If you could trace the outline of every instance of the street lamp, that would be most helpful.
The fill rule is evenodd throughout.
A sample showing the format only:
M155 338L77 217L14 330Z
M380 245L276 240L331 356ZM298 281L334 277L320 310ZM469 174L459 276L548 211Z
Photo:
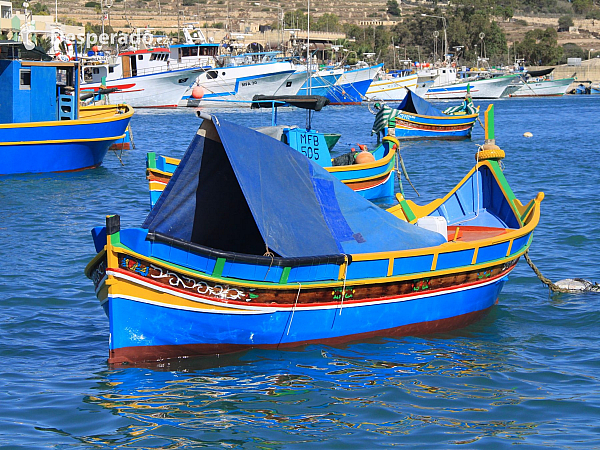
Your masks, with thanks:
M591 58L591 52L595 51L594 50L593 48L591 49L589 49L588 54L588 60L592 59Z
M421 16L425 17L429 17L442 19L443 23L444 35L444 61L447 62L448 47L447 34L447 29L446 20L444 16L429 15L427 14L422 13Z

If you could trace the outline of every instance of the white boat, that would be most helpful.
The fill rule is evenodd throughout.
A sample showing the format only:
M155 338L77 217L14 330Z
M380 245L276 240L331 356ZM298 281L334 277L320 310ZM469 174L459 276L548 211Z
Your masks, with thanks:
M431 69L427 69L427 73L422 76L429 76L434 73L438 75L431 86L424 95L427 100L463 99L469 90L470 94L473 99L497 99L501 97L506 89L513 81L517 75L506 75L494 76L490 73L478 72L474 75L460 79L456 67L447 66L441 68Z
M364 62L360 62L353 67L345 67L342 74L329 89L326 95L330 100L331 104L341 104L345 105L356 104L360 104L365 97L368 90L378 72L383 69L383 64L371 66Z
M406 94L406 90L409 89L415 93L418 83L418 74L405 71L387 73L380 71L376 76L367 91L366 96L367 100L399 101L403 100Z
M198 76L195 82L186 93L182 101L186 106L212 106L250 102L255 95L274 95L280 87L296 70L295 65L290 61L277 60L278 52L262 52L260 53L248 53L234 56L226 55L219 56L217 66L205 71Z
M566 94L570 85L576 80L573 78L553 79L551 74L554 68L537 71L528 71L519 81L516 89L508 94L509 97L526 97L549 96L561 96Z
M342 75L344 71L343 68L324 68L315 71L311 69L311 79L309 84L306 65L298 64L295 72L288 77L276 91L276 95L317 95L326 96L329 91L336 82Z
M169 49L162 47L127 51L114 55L92 55L82 58L83 78L80 90L97 92L102 88L118 90L108 95L108 103L113 104L125 103L135 107L176 107L179 101L190 85L202 70L197 63L182 64L172 61Z

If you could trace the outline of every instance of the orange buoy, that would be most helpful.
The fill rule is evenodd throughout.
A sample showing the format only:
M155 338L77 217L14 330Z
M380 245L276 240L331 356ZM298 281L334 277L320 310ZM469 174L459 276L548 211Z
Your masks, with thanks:
M370 152L366 151L362 151L357 155L356 156L355 161L357 164L361 164L370 163L375 161L375 158Z
M201 99L205 93L202 87L197 85L198 86L194 86L194 87L191 94L192 98L197 99Z

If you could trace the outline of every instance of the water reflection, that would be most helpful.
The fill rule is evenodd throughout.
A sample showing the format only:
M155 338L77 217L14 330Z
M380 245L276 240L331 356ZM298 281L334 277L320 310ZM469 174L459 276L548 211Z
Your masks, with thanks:
M510 420L499 420L499 412L519 406L527 409L527 403L545 397L544 393L511 379L511 351L500 343L474 339L448 338L442 339L421 339L383 340L379 343L362 343L340 348L312 346L300 351L252 351L223 359L185 360L183 370L166 370L162 368L128 368L105 372L105 381L96 387L97 395L86 397L85 402L107 409L126 420L128 425L120 430L125 440L160 439L172 447L210 442L238 449L248 442L273 448L319 442L331 435L346 443L359 443L373 434L384 436L407 436L419 442L448 442L449 434L458 443L474 442L486 436L515 440L536 432L536 424L513 412Z

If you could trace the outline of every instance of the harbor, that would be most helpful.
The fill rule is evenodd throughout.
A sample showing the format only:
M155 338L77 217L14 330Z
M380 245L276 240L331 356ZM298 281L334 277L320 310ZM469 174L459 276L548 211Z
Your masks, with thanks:
M340 346L314 344L294 350L254 350L240 354L159 363L146 367L107 368L108 321L83 270L94 254L90 230L103 222L107 213L120 214L122 227L138 226L149 210L148 183L144 175L146 151L159 151L180 159L201 122L191 110L140 110L131 118L136 140L136 149L122 153L122 162L110 151L100 169L73 173L3 177L0 183L3 211L1 244L3 281L0 290L3 301L2 351L6 362L1 380L5 390L1 438L3 444L33 446L68 445L76 448L113 447L115 443L145 447L179 445L251 445L258 440L279 448L324 443L333 438L348 446L404 442L434 447L465 439L496 446L516 442L539 446L558 441L594 445L598 381L595 359L599 346L595 331L597 319L596 294L551 294L522 259L516 266L491 312L473 325L442 335L396 338L373 338ZM517 196L524 199L541 190L547 194L529 255L546 276L555 281L566 278L600 279L595 262L599 225L593 208L588 208L588 189L600 181L593 165L595 150L586 126L600 111L594 96L569 96L561 98L504 100L495 103L497 141L506 152L505 171ZM407 191L407 196L422 205L451 188L475 161L476 144L483 141L483 130L477 125L470 141L416 141L401 147L410 178L422 197ZM314 115L315 129L345 129L338 144L340 152L366 140L374 116L363 106L335 106ZM270 112L229 108L210 112L248 126L270 125ZM305 111L291 109L279 111L281 123L303 122ZM551 211L578 211L578 219L566 227ZM552 110L555 121L569 126L548 126L547 115L529 115L534 110ZM346 127L349 114L365 127ZM586 120L575 119L570 113L575 107ZM177 127L178 133L164 133L165 127ZM577 150L565 153L564 141ZM534 137L522 137L528 130Z
M476 447L593 448L597 445L600 380L598 373L598 220L591 192L600 182L593 136L600 109L600 57L570 58L565 65L531 65L513 55L510 65L490 65L479 34L479 51L448 46L445 16L417 14L418 19L444 26L428 62L409 58L396 70L397 48L391 62L337 41L334 33L271 35L262 43L227 36L217 41L207 28L176 22L177 39L146 27L124 34L108 30L109 15L103 16L101 35L59 27L58 20L36 21L26 1L23 22L1 2L3 38L0 42L0 202L1 352L3 356L0 446L8 448L296 448L449 447L459 445ZM467 55L476 57L476 66L467 66Z

